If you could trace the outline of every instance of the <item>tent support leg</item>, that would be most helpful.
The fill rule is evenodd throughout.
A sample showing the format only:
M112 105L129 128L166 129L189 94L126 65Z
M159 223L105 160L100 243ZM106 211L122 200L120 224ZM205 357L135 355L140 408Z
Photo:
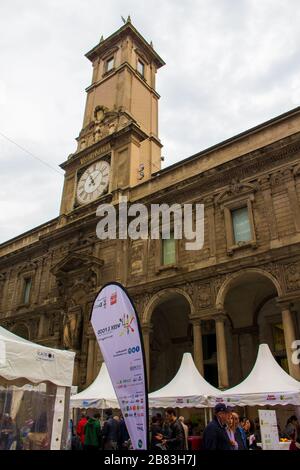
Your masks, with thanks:
M208 409L204 408L204 413L205 427L206 427L208 423L207 420L207 410Z
M67 387L57 386L56 393L54 408L53 423L51 441L50 450L60 450L62 442L63 433L68 427L64 424L68 424L69 416L68 410L69 406L69 401L67 396ZM70 388L68 388L69 392L70 394Z

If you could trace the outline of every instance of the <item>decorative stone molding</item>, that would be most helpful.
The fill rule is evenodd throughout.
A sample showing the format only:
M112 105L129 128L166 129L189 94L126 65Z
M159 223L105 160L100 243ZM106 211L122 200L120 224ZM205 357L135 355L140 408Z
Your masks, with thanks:
M145 309L146 305L147 305L151 298L151 294L149 293L144 293L146 294L137 295L133 297L133 300L137 310L137 312L140 318L144 317L143 316L143 313Z
M32 261L21 264L17 269L18 275L24 275L33 273L37 270L38 266L38 261L36 260L37 261Z
M196 307L202 308L206 308L212 306L213 300L213 298L210 284L208 283L204 283L202 284L198 284L197 288L196 303Z
M300 289L300 264L296 263L291 263L293 264L285 265L284 268L285 275L286 281L286 287L288 292L290 291L294 291Z
M257 191L258 187L258 185L253 183L248 183L242 182L235 178L230 182L228 187L221 191L215 198L215 202L216 204L220 204L224 201L236 197L244 196L247 194Z
M100 269L103 265L103 261L99 259L89 255L81 253L77 253L75 254L69 254L62 260L53 266L50 271L56 278L56 292L59 298L65 298L69 291L80 284L86 293L93 292L96 290L100 283Z

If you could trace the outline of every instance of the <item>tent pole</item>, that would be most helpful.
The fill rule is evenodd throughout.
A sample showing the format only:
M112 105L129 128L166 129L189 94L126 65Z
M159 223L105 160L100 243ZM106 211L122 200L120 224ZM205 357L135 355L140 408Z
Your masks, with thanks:
M207 420L207 410L205 406L204 411L204 415L205 423L205 427L206 427L208 423Z

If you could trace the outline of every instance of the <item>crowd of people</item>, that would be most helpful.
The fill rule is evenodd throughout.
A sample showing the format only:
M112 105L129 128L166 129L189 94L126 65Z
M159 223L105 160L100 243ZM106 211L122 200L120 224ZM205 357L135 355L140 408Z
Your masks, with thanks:
M200 433L198 429L201 450L260 450L261 437L259 419L253 421L244 416L240 416L236 411L221 403L216 405L213 418ZM90 416L83 411L76 427L71 424L71 450L126 450L131 449L131 444L124 418L113 414L113 410L109 409L105 411L105 421L101 425L99 412ZM167 408L163 416L159 413L152 416L150 423L150 449L154 451L171 450L189 450L189 437L196 433L190 420L186 422L183 416L177 417L175 408ZM35 422L31 419L26 421L22 427L18 428L15 421L7 412L0 416L0 450L25 449L34 448L34 439L45 439L46 433L46 419L42 413L41 418ZM297 416L293 415L288 419L284 431L279 430L279 437L291 440L290 450L300 450L300 428ZM40 443L38 448L47 448L47 446Z
M214 417L202 431L200 450L260 450L261 436L258 418L254 421L244 416L240 416L237 412L223 404L217 404L214 410ZM123 417L113 416L113 411L110 409L105 412L106 418L102 427L100 423L100 413L95 413L91 418L83 412L75 430L73 427L72 450L127 450L131 448L129 435ZM163 418L160 412L152 416L150 424L150 449L154 451L171 450L189 450L188 438L194 433L190 422L186 422L183 416L177 417L175 408L166 408ZM291 450L300 450L300 428L297 418L294 414L288 420L283 432L279 431L279 437L284 437L291 440Z
M200 440L200 450L261 450L261 432L258 418L254 421L244 416L240 416L237 412L223 404L217 404L214 410L214 417L203 430ZM129 437L124 419L113 415L111 410L106 410L106 419L101 429L100 414L96 413L91 418L83 414L77 425L73 448L88 450L127 450L131 448ZM150 424L150 447L151 451L176 450L189 450L189 437L194 433L190 421L185 422L183 415L178 417L174 408L167 408L163 416L159 413L152 416ZM297 418L294 414L288 420L283 432L279 431L279 437L285 437L291 441L291 450L300 450L300 430Z
M75 430L73 425L71 429L72 435L72 450L124 450L130 448L130 441L129 436L124 419L122 416L113 415L112 409L108 409L105 413L106 418L102 427L101 426L99 413L94 413L92 417L83 412Z

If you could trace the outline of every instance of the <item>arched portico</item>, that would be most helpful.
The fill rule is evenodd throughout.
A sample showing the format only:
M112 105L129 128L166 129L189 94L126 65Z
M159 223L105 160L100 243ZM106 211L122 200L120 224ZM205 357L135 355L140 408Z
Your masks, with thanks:
M149 386L150 390L158 389L166 384L173 378L179 367L184 352L192 352L193 348L193 343L192 326L189 319L194 311L194 306L190 297L183 289L177 288L170 288L157 292L149 301L144 310L142 317L142 324L149 381Z
M277 278L269 272L259 268L250 268L236 272L225 279L217 294L216 301L217 312L223 314L216 323L216 330L218 349L218 358L219 376L225 373L225 383L226 381L226 368L228 372L227 376L228 384L234 385L247 376L253 366L256 357L259 344L263 342L267 342L279 363L292 375L297 378L297 372L291 362L290 344L295 337L295 331L290 312L286 306L283 308L279 300L283 298L283 289ZM226 317L231 320L231 325L226 321ZM280 345L285 343L285 347L280 350ZM279 336L282 331L282 338ZM233 365L228 368L228 364Z

